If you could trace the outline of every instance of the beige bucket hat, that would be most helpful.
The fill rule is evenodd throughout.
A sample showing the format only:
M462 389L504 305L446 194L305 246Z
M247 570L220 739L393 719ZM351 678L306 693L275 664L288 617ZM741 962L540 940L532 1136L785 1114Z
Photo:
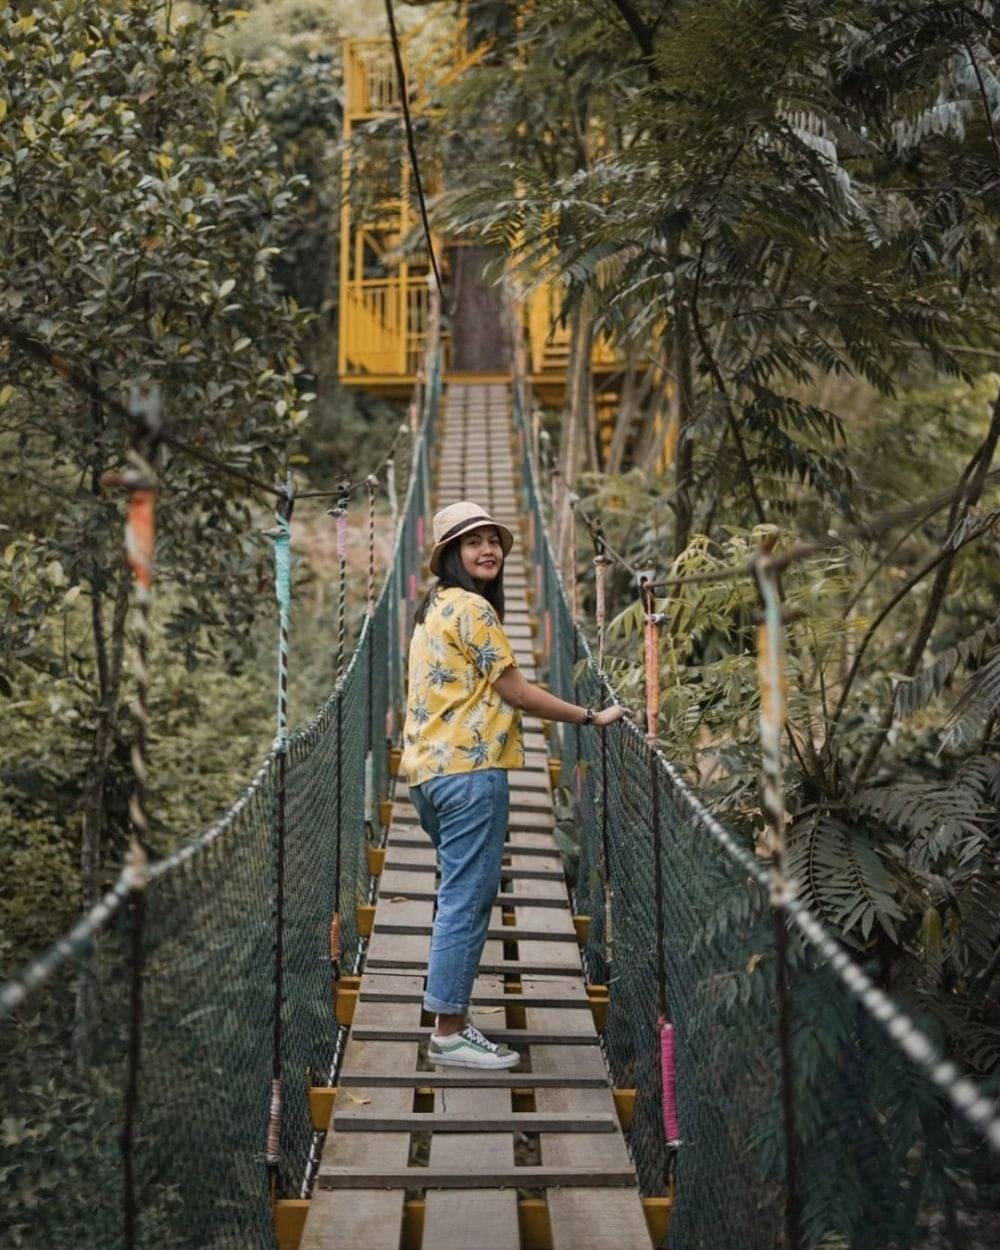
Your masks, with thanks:
M432 525L434 542L429 559L429 567L432 574L439 575L440 557L445 546L452 540L469 531L485 526L494 526L498 531L504 556L509 553L513 545L513 534L507 527L490 516L487 510L470 501L459 501L440 510L433 516Z

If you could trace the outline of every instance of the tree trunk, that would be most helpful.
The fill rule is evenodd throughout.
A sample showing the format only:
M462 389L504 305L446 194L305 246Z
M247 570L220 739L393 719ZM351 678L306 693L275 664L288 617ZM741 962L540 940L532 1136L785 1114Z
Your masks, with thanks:
M574 489L585 451L582 445L588 433L585 406L591 397L589 383L592 334L592 325L579 304L571 313L570 330L570 346L558 462L563 482L561 515L555 518L557 527L556 535L557 557L561 567L565 566L567 532L566 517L570 492Z
M614 474L622 472L629 440L637 419L647 404L660 371L658 366L649 365L641 374L634 359L629 362L623 385L621 402L610 446L606 472Z
M620 473L628 440L633 426L637 407L637 396L639 385L639 375L634 359L630 359L624 372L615 423L609 447L605 471L610 474Z
M504 312L502 288L486 281L483 275L484 268L496 253L490 247L461 245L450 248L452 283L451 299L452 367L454 371L495 373L508 371L511 363L511 349Z

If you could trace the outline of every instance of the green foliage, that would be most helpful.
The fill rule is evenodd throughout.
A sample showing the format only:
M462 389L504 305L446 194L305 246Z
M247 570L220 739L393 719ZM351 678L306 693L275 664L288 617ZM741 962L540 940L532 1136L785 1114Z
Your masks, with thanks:
M856 927L863 942L868 942L877 923L893 941L897 939L897 923L905 918L895 896L895 884L868 831L855 828L817 807L812 810L803 807L788 833L788 868L801 890L801 895L814 911L851 940Z
M5 762L0 823L6 960L21 961L26 949L51 936L118 871L127 825L128 748L127 609L131 579L122 560L124 503L104 487L104 474L121 468L134 432L125 410L132 385L156 385L162 397L168 437L153 466L158 477L156 661L167 699L154 686L154 754L167 745L155 799L171 824L155 834L159 850L219 808L268 737L252 714L229 738L229 756L211 758L205 710L218 698L223 722L251 709L258 686L237 680L260 603L270 601L270 557L242 474L270 481L304 412L297 383L305 317L274 283L271 270L303 179L283 168L247 75L220 51L220 39L236 17L215 3L180 15L167 3L110 5L94 0L52 0L17 18L7 10L0 31L0 56L8 67L0 93L0 245L6 262L0 289L0 348L6 365L0 399L4 526L0 564L0 722L11 747ZM200 698L190 688L190 674L212 660Z
M11 344L7 375L14 390L4 411L14 472L64 492L64 506L53 512L47 537L57 548L71 583L84 576L100 589L116 580L119 534L114 507L100 497L100 473L119 462L130 434L117 410L65 385L79 371L116 399L132 384L153 380L161 386L172 436L263 476L271 473L290 427L304 415L296 402L294 342L302 321L269 281L278 226L291 201L293 183L273 163L275 153L239 71L205 45L206 29L200 21L164 26L164 5L51 4L5 29L2 56L17 64L0 129L0 196L5 204L0 239L8 267L0 301L0 328ZM245 584L250 565L242 534L249 520L243 484L177 451L160 466L171 500L161 511L160 570L187 592L170 629L181 647L189 646L201 620L234 631L246 626L253 611L233 597L223 614L216 605L231 585Z

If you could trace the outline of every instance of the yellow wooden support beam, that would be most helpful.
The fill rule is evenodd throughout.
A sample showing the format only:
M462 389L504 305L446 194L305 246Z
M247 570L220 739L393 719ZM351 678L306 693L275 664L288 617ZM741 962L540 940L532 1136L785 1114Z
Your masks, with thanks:
M402 752L401 748L397 747L390 747L388 751L388 771L390 776L394 778L398 775Z
M379 800L379 820L381 827L386 828L390 823L393 803L391 799Z
M524 1029L527 1027L525 1006L516 1002L516 1000L511 1004L505 1004L504 1010L506 1025L507 1029Z
M516 1088L511 1090L511 1100L512 1110L516 1113L528 1113L535 1112L537 1108L534 1088Z
M647 1197L641 1199L653 1247L661 1246L669 1227L672 1205L672 1197Z
M337 983L347 989L359 989L361 982L361 976L357 974L342 974Z
M346 988L339 983L336 990L335 1007L335 1012L338 1023L348 1028L352 1022L359 995L359 989Z
M370 937L373 929L376 906L367 904L360 904L357 906L356 919L357 930L360 936Z
M612 1090L620 1125L623 1132L627 1132L633 1119L636 1094L635 1088L617 1089Z
M591 917L586 915L573 915L573 923L576 931L577 941L581 946L586 945L589 939L591 921Z
M275 1236L279 1250L298 1250L301 1240L310 1203L305 1199L278 1199L273 1210L273 1223Z
M600 1032L606 1027L609 1007L609 996L608 987L603 985L587 985L587 992L596 1029ZM589 926L590 917L576 918L585 920Z
M421 1250L423 1239L423 1232L425 1212L425 1201L421 1199L415 1199L404 1203L403 1211L402 1234L400 1244L400 1250Z
M383 870L386 856L386 848L368 845L366 853L369 873L373 876L380 876Z
M533 1198L518 1200L518 1216L520 1236L522 1250L552 1250L553 1245L551 1223L547 1204L544 1199Z
M311 1118L315 1129L322 1132L328 1129L336 1098L337 1086L311 1086L308 1090L308 1096Z
M562 771L562 761L551 757L547 762L550 781L552 788L558 787L561 783Z

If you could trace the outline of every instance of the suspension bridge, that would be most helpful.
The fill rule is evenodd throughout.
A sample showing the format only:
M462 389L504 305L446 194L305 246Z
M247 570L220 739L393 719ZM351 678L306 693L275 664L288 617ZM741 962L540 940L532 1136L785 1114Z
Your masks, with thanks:
M152 1247L385 1250L478 1245L529 1250L664 1246L677 1250L994 1245L1000 1125L990 1098L963 1077L776 876L776 869L718 822L644 732L628 722L606 732L528 723L526 768L515 774L504 874L474 995L474 1018L523 1056L513 1073L435 1072L424 1058L429 1021L420 1008L435 897L435 859L396 774L407 640L421 587L429 516L437 502L468 495L494 509L522 538L508 565L509 631L520 665L560 695L593 705L614 696L579 625L579 608L550 542L523 351L509 379L443 384L433 343L412 409L417 420L392 558L380 584L371 540L367 608L360 639L326 703L312 722L289 734L283 709L288 667L290 495L281 495L275 541L279 637L279 735L257 774L217 824L154 863L136 853L106 897L0 992L0 1040L8 1090L0 1152L8 1244L40 1250ZM367 479L370 535L377 478ZM656 614L648 613L647 643L656 646Z

